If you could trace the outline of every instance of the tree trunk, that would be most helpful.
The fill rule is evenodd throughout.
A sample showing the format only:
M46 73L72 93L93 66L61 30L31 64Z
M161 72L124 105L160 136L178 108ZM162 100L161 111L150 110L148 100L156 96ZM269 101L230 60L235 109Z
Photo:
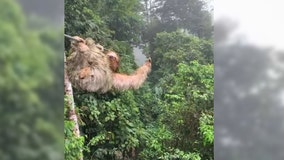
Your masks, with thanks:
M71 82L70 82L66 72L66 57L64 52L64 82L65 94L64 92L66 99L67 97L67 102L68 110L69 120L74 122L74 130L73 130L76 137L80 137L80 134L78 120L75 109L75 105L73 95L73 91ZM80 160L83 160L83 157L80 157Z

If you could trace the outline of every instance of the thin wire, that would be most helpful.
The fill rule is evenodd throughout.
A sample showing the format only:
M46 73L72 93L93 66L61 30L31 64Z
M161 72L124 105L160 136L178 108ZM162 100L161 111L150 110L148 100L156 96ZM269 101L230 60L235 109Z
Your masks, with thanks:
M75 41L79 42L79 40L69 35L65 34L64 35L65 37L71 39L71 40L75 40Z

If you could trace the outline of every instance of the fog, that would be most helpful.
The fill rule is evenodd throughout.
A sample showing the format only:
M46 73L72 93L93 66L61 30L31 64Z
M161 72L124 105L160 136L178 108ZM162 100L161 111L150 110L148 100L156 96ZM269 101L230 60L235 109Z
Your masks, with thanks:
M283 100L283 86L281 82L283 81L283 57L283 46L280 37L284 35L283 26L279 21L284 12L280 10L280 6L281 1L248 1L216 0L214 5L215 15L215 47L214 51L215 69L215 98L214 102L215 126L215 159L220 160L240 159L253 160L266 159L280 160L284 158L283 150L284 146L283 133L284 135Z

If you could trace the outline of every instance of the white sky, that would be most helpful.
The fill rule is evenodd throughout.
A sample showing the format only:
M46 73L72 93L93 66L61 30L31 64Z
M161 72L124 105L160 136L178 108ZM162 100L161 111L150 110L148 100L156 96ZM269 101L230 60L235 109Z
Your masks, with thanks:
M221 17L225 16L226 17L231 18L238 23L237 32L245 35L248 41L249 42L261 46L268 47L272 47L276 49L284 49L284 39L283 41L284 33L284 0L214 0L214 19L217 20Z

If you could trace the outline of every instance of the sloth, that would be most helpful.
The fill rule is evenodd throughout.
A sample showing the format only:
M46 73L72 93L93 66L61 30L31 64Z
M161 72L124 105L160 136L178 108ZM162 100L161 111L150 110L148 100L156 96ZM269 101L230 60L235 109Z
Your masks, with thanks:
M107 51L106 54L108 57L109 61L109 65L110 69L114 72L118 72L119 68L120 58L114 51Z
M72 38L76 40L71 42L71 53L69 57L67 57L66 63L67 69L66 67L67 74L74 88L85 91L90 92L105 93L112 90L121 91L135 89L137 89L142 86L151 70L151 59L145 60L147 61L132 74L128 75L126 74L118 73L120 59L117 53L113 51L108 51L104 54L104 49L101 45L95 44L94 40L90 38L83 39L76 36Z

